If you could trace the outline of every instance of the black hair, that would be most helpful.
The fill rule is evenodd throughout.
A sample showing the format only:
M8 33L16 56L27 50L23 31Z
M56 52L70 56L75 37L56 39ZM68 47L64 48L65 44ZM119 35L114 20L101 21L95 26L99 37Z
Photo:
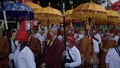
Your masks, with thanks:
M117 43L117 46L120 46L120 37Z
M21 48L22 47L28 46L28 43L26 42L22 42L21 44Z

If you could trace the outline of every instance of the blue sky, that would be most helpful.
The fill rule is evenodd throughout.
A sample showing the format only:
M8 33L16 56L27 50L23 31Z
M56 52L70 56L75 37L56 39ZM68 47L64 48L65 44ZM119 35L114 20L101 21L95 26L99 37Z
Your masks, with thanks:
M113 3L117 1L119 0L109 0Z

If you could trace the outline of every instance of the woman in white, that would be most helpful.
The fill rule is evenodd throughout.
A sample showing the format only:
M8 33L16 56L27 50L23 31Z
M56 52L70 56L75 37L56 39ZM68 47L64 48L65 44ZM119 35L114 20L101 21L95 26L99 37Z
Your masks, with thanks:
M120 68L120 38L118 41L118 46L114 48L109 49L109 50L106 56L106 62L105 60L106 64L106 68Z
M16 36L16 38L15 42L16 46L20 46L20 49L17 49L16 52L9 55L9 60L13 60L15 65L15 68L36 68L36 65L34 61L34 56L32 52L28 46L27 45L28 39L28 35L26 31L20 30L19 30Z
M68 46L66 47L66 50L64 51L64 53L63 53L63 57L65 57L64 59L64 66L65 66L65 68L79 68L81 63L81 56L79 50L75 47L75 39L74 36L70 35L67 37L67 44ZM66 56L66 57L65 56Z

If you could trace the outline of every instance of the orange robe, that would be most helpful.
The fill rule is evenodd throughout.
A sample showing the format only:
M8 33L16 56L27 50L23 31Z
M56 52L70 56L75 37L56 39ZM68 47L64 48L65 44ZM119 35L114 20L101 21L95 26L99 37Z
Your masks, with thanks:
M103 43L103 47L101 48L108 49L114 47L116 44L115 40L104 40ZM102 50L100 57L100 61L101 59L100 63L100 67L102 68L106 68L105 59L107 53L106 53L103 51Z
M83 55L85 55L85 54L90 43L89 39L85 37L79 41L77 45L77 48L81 51L79 52Z
M29 46L33 53L35 57L36 66L39 67L40 66L41 58L41 45L40 41L36 38L33 37L30 39Z
M97 58L97 56L94 51L93 46L90 42L90 41L91 40L86 37L85 37L79 41L77 45L77 47L80 51L80 52L83 56L83 57L87 63L87 65L89 65L91 64L91 59L93 59L93 64L97 64L98 63ZM85 68L88 68L86 66L85 64ZM89 67L90 66L88 66L88 67Z
M36 38L31 38L29 44L30 48L33 52L36 58L41 52L41 45L40 41Z
M0 68L8 68L9 67L8 62L9 49L9 47L8 40L5 38L0 38Z

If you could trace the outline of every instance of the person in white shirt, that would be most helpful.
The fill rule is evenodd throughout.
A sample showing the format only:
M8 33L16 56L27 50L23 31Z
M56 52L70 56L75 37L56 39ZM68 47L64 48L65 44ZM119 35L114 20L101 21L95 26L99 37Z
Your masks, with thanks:
M105 63L106 61L106 68L120 68L120 40L118 40L118 46L114 48L109 49L108 54L107 52Z
M62 43L63 39L62 35L58 35L58 38Z
M81 64L81 56L79 51L75 45L75 40L74 36L70 35L67 37L67 45L66 49L63 54L64 60L64 67L67 68L79 68Z
M102 44L102 39L100 34L99 33L97 29L94 36L100 46L101 42Z
M93 47L96 54L100 53L99 52L99 46L98 42L94 39L92 39L93 41Z
M36 26L33 26L33 35L32 36L38 39L39 39L39 40L41 43L42 45L44 40L42 36L38 31L39 30L38 26L34 25Z
M15 68L36 68L36 65L34 61L34 55L30 49L27 45L28 39L28 35L26 31L20 30L19 30L16 36L15 44L16 46L20 46L20 49L18 49L14 52L16 53L11 53L9 56L9 60L13 60L14 62Z
M119 39L119 36L117 34L113 33L114 37L112 38L116 41L116 45Z

